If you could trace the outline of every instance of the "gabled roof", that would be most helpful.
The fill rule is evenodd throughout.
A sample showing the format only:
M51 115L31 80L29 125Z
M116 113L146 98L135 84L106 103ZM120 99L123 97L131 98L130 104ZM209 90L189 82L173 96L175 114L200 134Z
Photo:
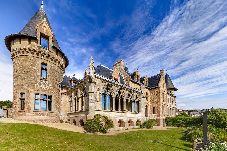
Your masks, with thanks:
M179 89L175 88L175 86L174 86L170 77L167 73L165 76L165 80L167 88L168 89L172 89L176 91Z
M103 76L110 79L112 78L112 73L114 72L110 69L102 65L97 65L99 66L95 67L95 73L99 75Z

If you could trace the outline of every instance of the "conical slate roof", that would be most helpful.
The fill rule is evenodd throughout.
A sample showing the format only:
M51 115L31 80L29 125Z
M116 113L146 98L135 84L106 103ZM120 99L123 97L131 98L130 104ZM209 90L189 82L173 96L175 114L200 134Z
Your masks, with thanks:
M42 22L44 20L48 21L47 22L49 27L51 28L50 23L47 16L46 16L45 12L41 7L39 10L31 19L25 26L18 34L23 35L31 36L32 37L36 37L37 35L36 26ZM53 35L53 46L60 50L60 48L57 41L55 37L55 35Z
M40 8L30 20L20 32L16 34L12 34L8 36L5 37L5 43L8 50L11 50L10 45L11 40L12 40L17 37L28 37L32 38L37 39L37 32L36 28L38 24L40 24L45 19L48 24L48 25L51 29L53 31L51 27L50 23L46 14L43 8L43 3ZM63 55L66 60L66 66L68 66L68 59L65 55L61 50L57 41L54 34L53 35L53 42L52 40L53 46L51 47L54 47L59 50L59 52Z

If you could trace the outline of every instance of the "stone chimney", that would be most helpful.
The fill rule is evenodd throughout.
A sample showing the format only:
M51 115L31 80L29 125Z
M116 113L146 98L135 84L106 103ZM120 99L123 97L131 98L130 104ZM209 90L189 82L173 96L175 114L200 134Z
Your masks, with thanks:
M164 70L165 69L161 69L160 71L160 75L163 76L165 75Z
M148 78L149 77L145 76L143 82L144 85L147 86L148 86Z

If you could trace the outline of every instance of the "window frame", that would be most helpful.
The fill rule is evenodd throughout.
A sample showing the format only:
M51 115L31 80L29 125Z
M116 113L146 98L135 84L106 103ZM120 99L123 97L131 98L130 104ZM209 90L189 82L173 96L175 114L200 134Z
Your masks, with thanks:
M39 111L48 112L52 112L53 110L53 106L52 95L50 95L42 93L35 93L34 100L34 111ZM44 106L43 102L45 102L45 108L44 108L43 104ZM51 105L48 104L50 103Z
M21 92L20 95L20 99L19 97L20 101L20 110L23 111L25 110L25 97L26 97L24 92Z
M49 49L49 37L41 33L40 34L40 46L44 49L50 50ZM46 41L47 42L47 46L43 46L42 43L42 39Z
M48 73L47 67L47 63L42 62L41 65L41 76L40 74L41 78L42 79L47 79ZM44 74L43 71L45 72L45 76L42 74ZM45 67L44 68L44 66L45 66Z

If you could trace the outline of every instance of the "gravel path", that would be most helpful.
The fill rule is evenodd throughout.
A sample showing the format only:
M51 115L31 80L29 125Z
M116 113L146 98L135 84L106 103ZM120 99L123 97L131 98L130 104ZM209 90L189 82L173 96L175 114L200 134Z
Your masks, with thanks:
M37 122L37 123L25 121L17 120L15 120L11 118L0 118L0 123L23 123L36 124L45 126L59 129L69 131L75 132L84 133L84 129L81 127L76 126L68 123L41 123ZM105 134L98 133L98 135L116 135L122 133L131 132L131 131L148 130L166 130L172 127L163 127L155 126L151 129L136 129L120 130L111 130L109 133Z
M76 132L84 133L84 129L81 127L76 126L68 123L41 123L37 122L37 123L25 121L17 120L15 120L11 118L0 118L0 123L23 123L36 124L45 126L59 129L64 130Z

